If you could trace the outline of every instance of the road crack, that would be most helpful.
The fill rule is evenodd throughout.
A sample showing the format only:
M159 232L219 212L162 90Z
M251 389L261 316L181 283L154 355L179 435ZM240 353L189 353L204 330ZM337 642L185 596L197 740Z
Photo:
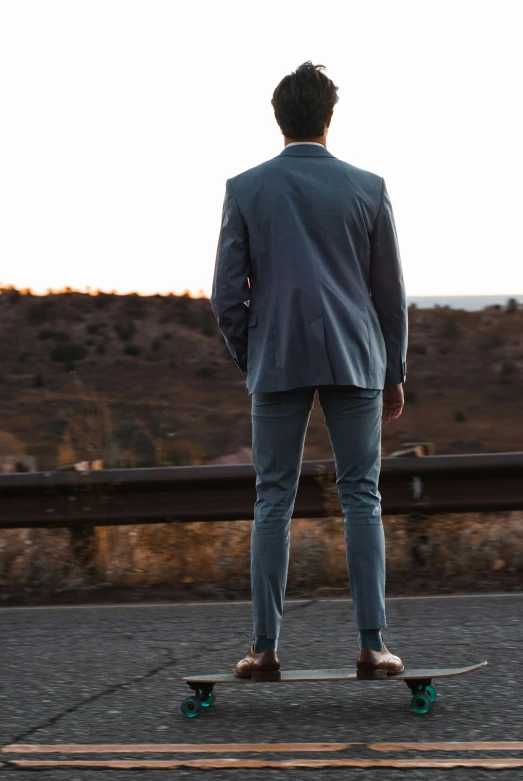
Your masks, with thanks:
M109 686L97 693L84 698L41 723L28 729L22 733L11 739L8 743L0 744L0 757L2 751L12 744L20 744L25 742L40 730L53 726L64 717L75 712L86 705L90 704L104 697L112 694L125 687L139 683L152 677L178 663L178 660L171 658L167 661L158 665L142 674L116 684ZM5 762L6 766L10 766L9 760L2 756L1 761ZM170 650L166 649L168 655L170 656Z

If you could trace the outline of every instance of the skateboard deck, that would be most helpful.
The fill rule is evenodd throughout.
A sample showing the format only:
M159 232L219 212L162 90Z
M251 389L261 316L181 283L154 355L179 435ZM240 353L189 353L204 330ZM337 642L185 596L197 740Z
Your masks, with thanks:
M217 698L213 690L216 684L275 684L301 682L344 681L362 683L388 683L398 681L404 681L412 692L411 708L415 713L427 713L436 697L436 690L432 683L433 679L456 677L468 674L479 670L487 665L486 661L469 666L449 668L407 668L399 674L394 674L381 678L360 677L353 668L308 669L282 670L280 681L257 681L247 678L239 678L233 672L185 676L183 679L193 691L194 695L185 699L181 707L185 717L192 718L197 716L203 708L210 707Z

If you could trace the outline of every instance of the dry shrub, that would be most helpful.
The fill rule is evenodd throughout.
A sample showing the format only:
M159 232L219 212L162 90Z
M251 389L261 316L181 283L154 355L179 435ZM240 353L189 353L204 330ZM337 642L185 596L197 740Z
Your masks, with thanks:
M29 530L10 530L0 531L0 585L17 589L29 587L40 588L47 592L52 592L64 589L80 587L86 583L88 578L84 568L75 560L70 543L70 532L65 529L33 529Z
M106 571L106 580L112 583L145 583L150 584L195 583L199 582L224 584L232 577L242 576L248 565L251 522L193 522L121 527L98 529L97 534L105 536L110 562Z

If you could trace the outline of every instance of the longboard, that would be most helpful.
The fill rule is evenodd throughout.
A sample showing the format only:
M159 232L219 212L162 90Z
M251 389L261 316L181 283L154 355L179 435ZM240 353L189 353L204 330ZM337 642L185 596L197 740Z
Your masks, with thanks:
M198 716L203 709L211 706L217 700L213 689L216 684L250 684L269 683L274 684L319 681L334 681L386 683L398 681L404 681L412 692L411 707L415 713L423 714L429 711L432 703L436 698L436 688L431 684L434 679L462 676L476 671L486 666L487 661L470 666L455 668L406 668L403 672L380 678L363 677L352 669L346 668L287 670L282 670L280 681L256 681L249 678L239 678L232 672L186 676L182 678L195 693L183 701L181 708L186 717L191 718Z

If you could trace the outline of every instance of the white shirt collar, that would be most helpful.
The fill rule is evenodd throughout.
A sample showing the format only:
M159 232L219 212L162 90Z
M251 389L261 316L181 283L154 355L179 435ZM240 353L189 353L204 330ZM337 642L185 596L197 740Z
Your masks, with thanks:
M324 145L318 142L292 142L288 144L287 144L285 148L297 144L313 144L321 146L325 148Z

